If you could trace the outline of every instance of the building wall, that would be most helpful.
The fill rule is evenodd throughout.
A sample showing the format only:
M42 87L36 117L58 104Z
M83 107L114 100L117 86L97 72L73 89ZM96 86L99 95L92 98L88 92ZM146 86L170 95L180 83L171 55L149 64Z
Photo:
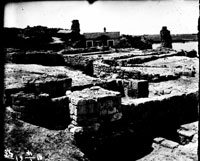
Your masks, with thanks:
M109 39L105 42L98 40L86 40L86 47L102 46L107 46L114 47L117 43L117 39Z

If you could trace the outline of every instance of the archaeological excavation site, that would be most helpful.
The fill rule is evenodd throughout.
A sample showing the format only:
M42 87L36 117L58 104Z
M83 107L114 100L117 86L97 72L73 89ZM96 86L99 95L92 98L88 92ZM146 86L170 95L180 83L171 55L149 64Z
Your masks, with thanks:
M65 49L58 51L30 51L11 49L6 50L4 101L5 109L5 134L4 143L6 156L19 160L23 158L27 160L60 161L109 161L113 160L126 161L133 160L144 161L198 161L198 124L199 90L198 86L199 80L199 57L195 52L177 51L173 49L160 47L156 49L150 49L142 50L131 48L103 51L77 53L70 53ZM7 157L6 160L14 160Z

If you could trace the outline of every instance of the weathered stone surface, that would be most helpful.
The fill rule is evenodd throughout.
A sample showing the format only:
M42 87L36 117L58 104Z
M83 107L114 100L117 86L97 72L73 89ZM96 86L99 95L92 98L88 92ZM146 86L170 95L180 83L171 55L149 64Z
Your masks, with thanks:
M71 127L70 132L73 134L79 133L83 132L83 128L82 127L78 127L76 126L72 128Z
M186 130L180 129L176 132L178 132L178 134L186 137L191 138L197 133L197 131L191 130Z
M148 125L153 123L157 124L163 122L180 123L186 121L193 121L197 119L198 107L198 97L197 99L198 92L196 91L191 91L190 93L184 94L179 93L156 97L148 98L144 98L132 99L122 98L122 111L124 118L125 118L132 122L140 124L141 123L146 124Z
M165 138L159 137L155 138L154 138L153 142L154 140L154 142L159 144L160 143L165 140L163 139Z
M189 143L193 141L191 140L195 141L194 135L195 136L198 132L198 123L197 121L192 123L181 125L180 129L177 130L177 132L179 136L179 141L181 145L184 145Z
M6 76L5 79L5 93L8 98L10 94L14 93L19 92L20 89L24 91L26 91L26 93L47 93L53 97L65 95L66 90L71 89L72 79L67 76L64 72L56 68L45 67L40 65L33 65L13 64L6 64L5 69Z
M87 57L85 57L78 55L80 56L76 55L64 55L66 65L77 69L81 70L85 73L92 76L93 74L93 60Z
M40 94L28 93L21 92L19 93L13 94L11 95L12 101L11 108L15 111L20 113L20 119L21 119L30 123L36 124L42 126L47 126L53 128L59 128L67 125L69 122L70 117L69 116L69 101L67 96L64 96L55 98L51 98L48 94L44 93Z
M178 143L170 140L164 139L161 143L162 146L172 149L176 148L180 145Z
M9 59L8 61L13 63L22 64L33 64L50 65L48 66L55 65L64 65L64 61L65 63L63 56L54 52L30 51L26 51L28 52L16 52L8 53L7 56Z
M175 69L166 68L148 67L125 67L111 66L107 64L102 63L102 62L97 61L95 62L94 63L94 74L96 77L109 79L112 78L113 74L118 74L118 78L123 79L129 79L127 78L138 79L147 80L153 82L164 81L168 80L175 79L179 78L182 73L178 72L177 73Z
M194 122L182 125L181 126L180 128L186 130L192 130L197 131L198 130L198 126L199 122L197 121L195 122Z
M123 80L124 92L126 97L137 98L144 97L148 97L149 90L148 89L148 81L144 80L138 80L131 79L127 80Z
M93 86L95 87L88 88L81 91L75 91L69 94L68 95L70 102L69 106L70 112L70 116L73 122L73 124L77 125L88 125L86 126L92 125L92 124L101 122L101 120L108 119L113 121L118 119L121 118L115 114L119 113L121 109L121 96L119 92L117 92L106 90L98 86Z

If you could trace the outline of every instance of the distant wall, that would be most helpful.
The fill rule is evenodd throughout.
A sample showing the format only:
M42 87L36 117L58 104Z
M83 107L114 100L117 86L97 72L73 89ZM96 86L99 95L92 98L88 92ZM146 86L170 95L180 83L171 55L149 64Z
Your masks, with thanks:
M64 65L65 63L64 58L60 55L56 53L52 52L48 52L30 51L25 52L21 51L23 52L17 52L7 53L6 58L7 62L15 63L20 64L36 64L52 66L51 65L57 66Z
M136 67L135 66L134 70L130 70L125 67L115 66L111 66L107 64L105 64L101 62L95 62L93 63L94 71L94 76L102 78L109 77L113 77L114 73L115 74L117 78L124 79L133 78L131 79L147 80L150 82L156 82L170 80L177 79L179 76L180 78L181 73L170 73L172 74L163 73L162 75L160 74L153 74L145 72L141 72L143 71Z

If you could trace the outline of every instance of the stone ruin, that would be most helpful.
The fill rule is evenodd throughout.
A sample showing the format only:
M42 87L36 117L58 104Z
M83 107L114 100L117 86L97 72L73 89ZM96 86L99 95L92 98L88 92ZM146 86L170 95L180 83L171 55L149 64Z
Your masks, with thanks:
M172 38L170 34L170 31L166 29L168 28L165 26L163 26L161 31L160 32L161 42L161 46L167 48L172 48Z
M64 56L66 61L66 66L73 66L75 69L69 69L65 67L46 67L39 65L31 65L9 64L6 66L5 93L5 106L10 106L13 111L13 117L38 126L54 130L67 130L73 135L78 144L84 145L86 140L100 144L106 140L118 139L122 137L130 136L136 138L134 141L150 137L157 144L166 146L172 149L188 144L193 140L197 130L188 130L188 127L184 129L181 125L188 122L192 122L197 120L198 106L198 92L197 88L187 90L197 82L191 82L187 83L186 77L192 80L196 79L198 72L196 67L190 66L195 58L181 57L178 52L168 49L159 49L161 50L139 51L135 50L127 52L116 53L98 54L90 55L84 54L77 56L68 55ZM175 143L163 138L158 137L172 127L178 129L177 133L179 140ZM160 94L152 92L158 86ZM83 73L89 68L89 76ZM176 80L184 81L185 85L183 85ZM80 68L83 72L75 70ZM186 88L183 93L182 88ZM166 61L159 62L161 59ZM167 80L171 83L166 84ZM177 63L183 62L182 65ZM165 131L162 133L158 132Z

